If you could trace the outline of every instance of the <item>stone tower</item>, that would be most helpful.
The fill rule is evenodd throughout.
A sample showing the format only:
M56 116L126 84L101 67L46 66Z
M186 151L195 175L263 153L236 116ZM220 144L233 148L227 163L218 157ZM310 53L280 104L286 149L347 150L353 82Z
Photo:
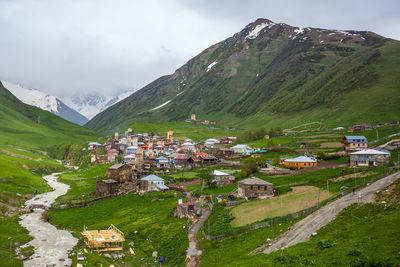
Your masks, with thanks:
M196 114L191 114L191 120L196 120Z
M138 172L143 172L144 166L144 150L141 148L139 148L136 153L135 158L135 166Z
M117 132L115 132L115 138L113 139L118 140L119 140L119 133Z
M167 141L169 144L173 144L174 142L174 134L173 136L174 132L172 131L168 131L167 134Z

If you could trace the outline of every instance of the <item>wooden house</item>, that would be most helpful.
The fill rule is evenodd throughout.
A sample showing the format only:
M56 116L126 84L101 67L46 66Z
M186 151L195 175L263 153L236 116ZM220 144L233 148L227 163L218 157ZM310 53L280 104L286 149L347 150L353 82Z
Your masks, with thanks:
M365 149L368 147L368 141L366 137L362 136L344 136L341 142L343 143L345 151L353 151Z
M123 244L125 240L123 231L122 233L118 228L111 224L107 230L92 230L88 231L86 228L81 234L83 235L85 244L91 249L97 252L118 251L123 251Z
M216 152L216 157L221 158L228 159L232 157L234 153L234 150L229 148L219 148Z
M315 158L303 156L301 156L291 159L285 159L283 163L285 167L290 168L296 169L312 167L317 166L318 164L317 160Z
M238 196L241 197L254 197L256 198L271 197L274 195L273 184L260 179L256 177L252 177L239 181L238 184Z
M132 179L133 174L132 171L132 166L128 164L116 164L109 167L108 172L108 179L112 179L120 183L121 183L133 180Z

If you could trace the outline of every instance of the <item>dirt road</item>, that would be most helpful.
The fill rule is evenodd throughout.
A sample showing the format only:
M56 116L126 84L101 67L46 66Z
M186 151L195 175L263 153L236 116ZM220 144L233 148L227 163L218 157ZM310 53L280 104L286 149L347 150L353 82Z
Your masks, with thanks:
M364 188L356 192L354 195L351 193L323 207L314 213L308 216L294 225L288 232L273 242L272 245L262 250L262 252L268 254L280 249L289 247L299 243L307 241L310 238L311 234L315 232L333 220L338 213L351 204L359 202L372 202L374 199L375 193L383 189L395 181L400 178L400 171L379 180Z

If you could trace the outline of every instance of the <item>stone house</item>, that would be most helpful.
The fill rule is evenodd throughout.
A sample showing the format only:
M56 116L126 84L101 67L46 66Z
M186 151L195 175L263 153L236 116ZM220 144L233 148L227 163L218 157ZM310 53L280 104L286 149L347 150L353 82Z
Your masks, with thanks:
M106 180L102 180L97 182L96 185L96 194L111 194L115 193L118 187L118 182L112 179L108 179Z
M235 178L234 176L224 172L216 170L214 170L212 174L214 175L213 184L214 182L217 187L222 187L233 183L235 182Z
M176 210L174 214L174 216L178 218L191 217L195 216L195 212L194 205L192 202L184 202L186 203L181 203L177 205Z
M241 197L253 197L257 198L272 197L274 194L273 188L273 184L260 179L256 177L251 177L238 182L238 196Z
M145 177L140 180L139 190L144 192L157 191L164 191L169 189L164 183L164 179L155 175L152 174Z
M122 183L127 182L132 180L133 174L132 170L132 166L128 164L114 164L116 165L112 165L108 170L108 176L107 174L108 179L112 179L120 183Z
M377 150L373 149L364 149L366 150L361 150L350 154L350 167L369 167L380 166L385 165L389 163L390 154L387 152Z

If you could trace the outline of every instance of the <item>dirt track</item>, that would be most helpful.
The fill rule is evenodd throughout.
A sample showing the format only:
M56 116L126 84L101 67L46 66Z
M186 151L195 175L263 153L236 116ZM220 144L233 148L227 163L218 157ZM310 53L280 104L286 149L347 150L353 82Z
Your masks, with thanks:
M400 178L400 171L379 180L372 184L356 192L355 196L351 193L325 206L294 225L288 232L273 242L272 245L262 250L262 252L268 254L283 248L286 248L308 240L312 234L333 220L338 213L351 204L359 202L372 202L374 199L375 193L385 188L396 180ZM361 193L361 197L359 200L359 193Z

